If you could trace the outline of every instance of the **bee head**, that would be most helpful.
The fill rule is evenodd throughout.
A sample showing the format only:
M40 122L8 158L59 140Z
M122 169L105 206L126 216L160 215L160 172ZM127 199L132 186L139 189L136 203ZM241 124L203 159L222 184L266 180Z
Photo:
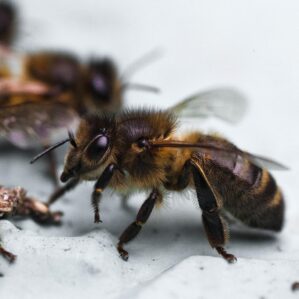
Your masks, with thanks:
M65 182L73 177L81 177L85 179L93 179L99 175L107 164L110 163L113 158L112 150L115 131L114 128L114 122L113 118L102 115L103 116L93 115L89 115L82 119L76 134L71 143L65 159L64 169L61 175L61 181Z
M94 59L90 61L87 68L86 77L86 91L90 96L93 102L92 104L97 107L104 107L111 104L115 97L115 92L119 83L118 82L118 76L116 67L114 63L109 59L106 58L102 59Z

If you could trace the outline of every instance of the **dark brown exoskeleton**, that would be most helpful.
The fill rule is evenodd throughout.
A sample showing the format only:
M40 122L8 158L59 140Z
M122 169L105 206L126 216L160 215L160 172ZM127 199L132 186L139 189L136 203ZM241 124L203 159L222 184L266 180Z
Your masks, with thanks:
M46 204L32 197L27 196L26 190L20 187L14 188L7 188L0 186L0 219L4 219L14 217L20 217L24 218L27 217L31 218L38 223L43 225L48 224L52 224L56 225L60 224L62 213L60 212L51 212ZM0 243L0 254L10 262L12 262L15 260L16 256L3 248Z
M130 224L120 237L117 249L124 260L128 260L128 252L122 247L137 235L149 217L155 205L162 202L162 193L192 188L196 190L205 230L210 244L221 255L230 262L234 261L235 257L225 251L224 247L228 237L226 221L220 215L224 209L249 226L264 229L278 231L282 228L284 207L283 197L273 178L267 170L259 166L258 162L264 162L268 165L283 169L283 166L268 159L255 156L241 150L223 138L198 132L186 134L181 137L175 134L177 129L177 122L175 116L169 111L141 110L132 110L118 114L102 115L88 115L82 119L75 137L71 136L62 142L70 141L71 145L65 160L64 170L61 176L61 182L67 182L65 186L55 192L48 201L50 205L67 191L73 188L82 180L96 180L92 196L92 204L94 208L95 216L94 221L100 223L99 204L103 190L109 187L123 194L133 189L150 190L150 194L141 207L134 222ZM48 150L54 149L58 144ZM45 152L34 159L42 156Z

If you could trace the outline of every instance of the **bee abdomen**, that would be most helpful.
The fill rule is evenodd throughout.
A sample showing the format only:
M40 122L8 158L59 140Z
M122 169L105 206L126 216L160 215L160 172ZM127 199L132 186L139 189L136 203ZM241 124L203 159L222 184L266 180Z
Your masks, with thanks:
M251 193L248 199L252 203L248 202L248 207L251 212L245 219L241 219L250 226L258 228L267 229L277 231L281 230L283 223L284 205L283 196L281 191L277 185L274 179L271 175L267 170L263 169L258 175L255 182L252 187Z

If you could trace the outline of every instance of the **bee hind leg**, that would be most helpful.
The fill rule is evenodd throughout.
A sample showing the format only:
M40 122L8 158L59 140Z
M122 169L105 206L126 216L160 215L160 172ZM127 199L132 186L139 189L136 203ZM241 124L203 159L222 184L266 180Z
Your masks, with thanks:
M194 161L192 161L192 172L197 195L199 204L203 212L202 214L202 218L206 234L211 247L216 249L216 250L224 259L230 263L234 263L237 260L235 256L225 251L224 246L228 238L228 233L227 226L223 218L220 216L218 203L215 195L209 182L200 166Z
M119 238L119 243L118 241L117 249L121 257L124 261L127 261L129 256L128 252L123 248L124 245L136 237L141 230L141 229L144 223L145 224L149 217L154 207L156 202L161 198L161 194L158 190L154 189L146 200L142 205L138 213L135 221L129 225Z

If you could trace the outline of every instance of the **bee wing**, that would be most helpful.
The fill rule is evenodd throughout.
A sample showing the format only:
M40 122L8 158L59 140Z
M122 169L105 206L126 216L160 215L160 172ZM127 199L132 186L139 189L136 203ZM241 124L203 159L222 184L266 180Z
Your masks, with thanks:
M262 168L266 168L272 170L279 170L283 171L285 170L289 170L289 168L279 162L273 160L266 157L255 155L246 152L242 153L247 157L248 157L251 162Z
M20 104L2 107L0 110L0 134L17 146L23 148L31 147L37 144L47 144L52 139L53 134L57 134L60 129L63 129L64 134L66 129L73 127L78 119L76 112L67 105L54 101L44 103L36 102L27 102Z
M176 141L172 140L170 141L155 141L151 142L151 146L156 147L166 147L187 148L185 147L193 148L197 148L198 152L205 153L209 154L211 157L215 157L224 164L226 160L230 160L234 161L239 155L249 160L254 164L258 166L272 170L288 170L289 168L280 163L268 158L248 153L241 150L236 147L232 146L222 146L218 144L204 143L190 143L182 141Z
M200 118L202 119L210 117L216 117L230 123L236 123L240 121L243 117L246 111L247 107L247 101L245 96L240 92L235 89L231 88L217 88L197 93L181 101L177 104L169 109L170 111L182 117L191 118Z

